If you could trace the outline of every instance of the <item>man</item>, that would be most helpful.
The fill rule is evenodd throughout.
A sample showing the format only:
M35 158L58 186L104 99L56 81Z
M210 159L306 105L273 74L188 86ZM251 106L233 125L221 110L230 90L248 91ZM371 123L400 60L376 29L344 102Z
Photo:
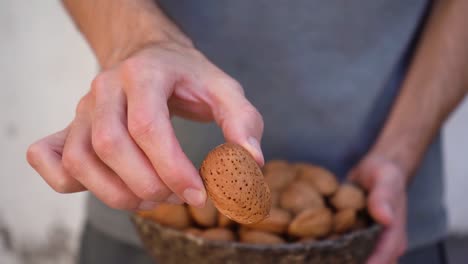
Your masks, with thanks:
M284 158L294 161L304 160L325 166L333 171L343 180L346 176L369 190L368 208L373 218L386 228L368 262L380 264L394 263L409 249L400 263L444 263L441 242L447 230L443 197L440 131L443 122L465 95L468 87L468 31L464 23L468 1L460 0L430 2L425 0L367 0L356 2L332 1L215 1L167 0L155 2L148 0L64 0L65 6L94 51L102 69L78 105L75 118L66 129L36 142L28 149L28 161L55 191L69 193L87 190L93 194L88 203L88 223L85 230L80 257L81 263L151 263L139 245L125 210L150 209L162 202L181 203L203 206L206 194L195 166L211 148L224 140L214 126L200 123L214 121L221 129L225 140L243 145L261 165L265 159ZM174 115L184 118L171 120Z

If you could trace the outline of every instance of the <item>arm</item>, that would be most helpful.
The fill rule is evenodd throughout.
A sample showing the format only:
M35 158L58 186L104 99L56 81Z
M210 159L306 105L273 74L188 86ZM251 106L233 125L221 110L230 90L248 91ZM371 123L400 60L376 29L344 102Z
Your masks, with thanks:
M168 19L154 2L149 0L64 0L65 6L94 51L102 68L92 83L89 91L78 103L75 117L68 127L31 145L27 154L27 160L53 189L62 193L67 193L88 190L109 206L116 209L147 210L162 202L180 203L185 202L194 206L201 206L205 203L206 192L197 170L184 153L175 135L171 120L172 114L199 121L216 121L221 128L226 140L244 146L261 165L263 158L259 144L263 130L262 117L251 103L245 98L242 87L233 79L214 65L193 46L191 41Z
M468 30L466 26L466 15L468 11L468 2L461 0L436 1L434 9L431 15L400 93L393 108L389 118L375 145L371 151L372 155L384 156L396 163L409 178L419 165L421 159L430 143L441 128L448 115L452 112L464 97L468 90Z
M412 176L418 167L423 156L434 137L438 133L447 117L456 107L464 97L468 89L468 31L465 20L468 9L468 2L463 0L436 1L429 18L409 70L389 116L376 142L369 152L350 174L350 178L358 182L369 191L368 208L374 219L386 227L376 248L373 256L369 259L369 263L392 263L405 252L406 242L406 187Z
M156 4L154 0L103 0L99 1L87 0L76 1L74 0L63 0L64 5L78 27L85 37L95 53L103 69L121 61L146 45L157 42L176 42L186 46L192 46L191 40L180 31L167 17Z

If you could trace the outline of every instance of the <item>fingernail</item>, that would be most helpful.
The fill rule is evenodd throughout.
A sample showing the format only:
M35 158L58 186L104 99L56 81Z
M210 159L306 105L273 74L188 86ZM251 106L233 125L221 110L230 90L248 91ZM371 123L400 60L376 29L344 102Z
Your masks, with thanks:
M264 159L259 141L255 138L254 137L250 137L247 139L248 145L249 143L251 153L253 153L254 159L255 157L258 163L259 161L259 165L262 166L264 165Z
M138 209L141 210L151 210L158 206L159 204L158 202L148 201L142 201L139 206Z
M177 195L173 193L174 194L172 194L166 199L167 203L174 204L183 204L183 202Z
M206 195L205 191L199 190L192 188L187 188L183 193L183 195L185 199L186 202L191 205L197 207L202 207L204 204L206 199Z

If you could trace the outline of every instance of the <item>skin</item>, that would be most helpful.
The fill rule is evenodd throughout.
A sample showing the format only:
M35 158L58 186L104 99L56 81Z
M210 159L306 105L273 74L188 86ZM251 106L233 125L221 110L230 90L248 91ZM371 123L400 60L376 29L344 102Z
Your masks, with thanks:
M400 93L393 107L389 117L373 147L357 166L350 172L349 177L360 184L369 191L368 207L371 216L386 227L376 248L374 253L368 261L369 264L396 263L398 259L405 251L407 244L406 229L406 188L419 165L422 158L428 147L448 116L465 96L468 91L468 51L466 45L468 38L465 16L468 11L468 1L437 1L434 5L408 73L402 85Z
M244 96L242 88L236 81L214 65L196 49L192 43L163 13L153 1L145 0L65 0L64 4L94 51L102 69L91 84L90 90L78 104L75 118L68 127L31 145L27 153L29 163L53 189L61 193L68 193L89 190L111 208L133 210L150 209L162 202L180 203L185 202L195 206L203 206L207 195L197 171L181 149L170 123L170 116L176 115L199 121L215 121L221 128L227 141L241 144L252 154L259 164L264 164L259 144L263 130L262 117ZM389 117L375 144L362 160L349 174L350 179L357 182L369 191L368 207L372 216L386 228L368 263L395 263L406 249L406 188L425 151L449 114L463 98L467 91L468 52L464 44L468 42L468 32L465 28L464 16L468 11L468 0L446 0L435 4L409 71Z
M263 130L262 117L246 98L239 83L226 74L195 49L192 43L159 9L152 1L141 0L64 1L65 6L90 44L102 68L92 83L89 91L77 105L75 118L67 128L35 143L28 149L27 158L29 162L52 188L61 193L67 193L88 190L113 209L148 210L162 202L179 203L184 202L199 207L205 204L206 192L197 170L183 152L177 140L169 117L176 115L199 121L209 122L214 120L221 128L227 141L240 144L250 152L259 164L264 164L259 144Z

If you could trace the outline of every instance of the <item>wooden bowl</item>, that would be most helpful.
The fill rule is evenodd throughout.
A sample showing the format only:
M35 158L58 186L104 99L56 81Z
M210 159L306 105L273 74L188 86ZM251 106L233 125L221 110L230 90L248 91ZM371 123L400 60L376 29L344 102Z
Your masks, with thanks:
M257 245L234 242L211 241L170 228L166 227L137 215L133 215L132 220L146 249L157 263L174 264L186 264L192 263L203 264L235 263L248 264L252 263L265 264L277 263L284 264L307 263L336 264L350 264L365 263L367 257L371 254L381 229L379 225L375 224L367 228L351 232L332 240L325 240L306 243L302 242L273 245Z

